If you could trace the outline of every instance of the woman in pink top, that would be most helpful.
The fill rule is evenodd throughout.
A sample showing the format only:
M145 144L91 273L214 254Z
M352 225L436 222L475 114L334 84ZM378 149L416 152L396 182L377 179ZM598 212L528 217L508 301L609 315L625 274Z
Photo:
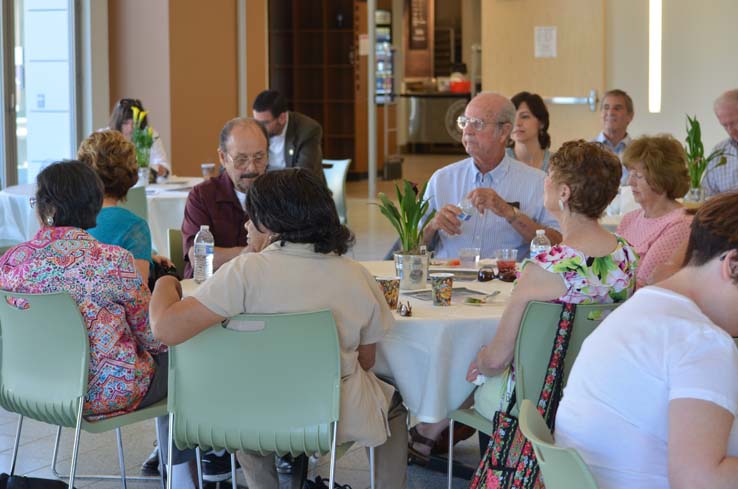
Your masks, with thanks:
M669 135L643 136L632 142L626 149L623 156L623 162L630 172L628 182L631 187L635 201L642 207L625 215L617 229L617 233L633 245L640 258L637 276L637 286L642 286L653 282L656 277L662 279L674 272L680 264L684 245L689 235L692 217L676 199L683 196L689 188L686 155L682 146L676 139Z

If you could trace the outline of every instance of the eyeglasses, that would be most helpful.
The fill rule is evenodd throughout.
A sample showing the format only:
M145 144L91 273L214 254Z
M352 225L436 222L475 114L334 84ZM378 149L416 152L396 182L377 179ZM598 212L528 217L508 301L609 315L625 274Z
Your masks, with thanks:
M464 116L458 116L456 121L458 128L463 131L469 124L476 131L482 131L487 125L492 124L499 127L510 122L494 122L492 123L476 118Z
M37 201L36 197L31 197L30 196L29 201L30 208L34 209L36 205Z
M263 152L259 152L252 155L240 155L235 158L226 152L226 155L235 168L240 169L246 168L251 164L257 167L260 167L267 162L267 154Z

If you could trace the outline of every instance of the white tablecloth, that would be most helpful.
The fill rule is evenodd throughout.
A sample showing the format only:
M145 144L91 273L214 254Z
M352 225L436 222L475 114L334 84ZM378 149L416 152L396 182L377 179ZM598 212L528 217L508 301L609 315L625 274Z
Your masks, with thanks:
M190 188L202 181L202 178L173 177L172 180L179 183L172 183L152 184L147 187L147 205L149 226L151 230L152 242L153 247L161 254L167 255L167 228L181 228L187 196ZM0 240L22 242L31 239L40 227L36 217L35 210L30 207L29 198L35 194L35 184L12 186L0 191Z
M452 305L447 307L433 306L431 302L409 298L413 310L412 317L402 317L395 312L395 326L378 345L375 372L381 375L392 377L408 408L420 421L433 422L445 419L449 412L459 407L474 389L474 385L466 381L465 376L469 364L481 347L493 338L506 303L512 290L512 284L495 280L485 283L474 281L454 281L454 287L460 286L486 293L496 290L502 291L489 304L478 306L461 304L452 298ZM389 261L361 263L374 275L394 275L394 263ZM198 288L193 279L182 280L183 296L189 296ZM401 294L400 299L405 302L409 299Z
M408 408L420 421L433 422L445 419L450 411L458 408L474 389L474 385L466 381L465 377L468 366L482 345L487 343L493 338L513 285L496 280L485 282L454 280L454 287L461 286L487 293L497 290L502 292L488 304L479 306L466 305L452 298L452 305L447 307L433 306L430 301L411 299L412 317L402 317L395 312L396 323L394 329L379 343L375 370L378 374L391 376L401 393ZM374 275L394 275L393 261L361 263ZM403 302L409 300L401 294L400 298Z

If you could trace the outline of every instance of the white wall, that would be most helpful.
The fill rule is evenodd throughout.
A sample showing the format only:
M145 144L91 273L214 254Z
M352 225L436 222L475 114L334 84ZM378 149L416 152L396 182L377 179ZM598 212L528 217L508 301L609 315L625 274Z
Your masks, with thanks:
M648 0L607 0L605 13L606 25L606 82L608 88L620 88L626 90L634 100L636 115L630 127L630 135L650 134L669 132L682 141L686 135L684 113L696 114L702 124L704 145L709 148L727 136L715 118L712 108L713 100L726 89L738 87L738 30L735 23L738 18L738 0L713 0L698 2L691 0L663 0L662 113L648 114Z

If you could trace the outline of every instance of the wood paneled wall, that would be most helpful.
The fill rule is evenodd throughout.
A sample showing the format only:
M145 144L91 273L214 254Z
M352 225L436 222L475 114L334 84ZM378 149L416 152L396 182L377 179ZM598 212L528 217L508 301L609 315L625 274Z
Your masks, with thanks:
M207 161L217 162L218 135L225 122L239 114L238 85L238 37L237 0L220 0L211 3L194 0L109 0L109 54L111 107L119 97L139 97L149 111L152 125L158 130L167 149L174 173L181 175L200 175L200 163ZM250 115L250 103L254 95L268 85L265 37L266 0L246 0L247 111L245 115Z

